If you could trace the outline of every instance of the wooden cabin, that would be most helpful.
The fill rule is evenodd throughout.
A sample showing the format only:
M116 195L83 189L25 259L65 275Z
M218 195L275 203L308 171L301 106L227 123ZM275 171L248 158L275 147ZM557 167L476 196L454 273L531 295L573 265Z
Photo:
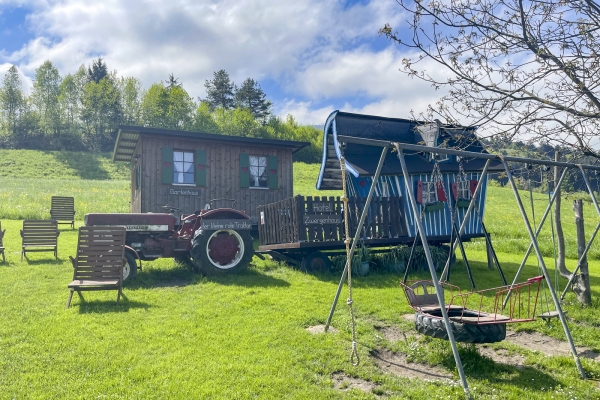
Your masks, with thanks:
M113 161L131 163L131 213L166 212L163 206L168 205L189 213L203 209L213 199L235 199L235 208L244 211L257 223L257 206L278 201L293 195L293 172L292 155L310 144L306 142L228 136L222 135L134 126L120 126L113 154ZM230 202L223 202L215 206L231 206Z

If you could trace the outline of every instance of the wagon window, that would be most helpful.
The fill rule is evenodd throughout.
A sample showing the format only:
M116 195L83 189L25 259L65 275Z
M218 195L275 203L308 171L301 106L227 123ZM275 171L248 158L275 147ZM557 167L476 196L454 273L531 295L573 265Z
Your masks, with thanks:
M424 182L423 185L423 195L422 193L423 204L429 204L436 203L437 201L437 193L436 186L435 182Z
M185 151L173 151L173 166L174 176L173 183L180 184L194 184L194 153Z
M250 187L263 188L268 188L267 167L267 157L261 156L253 156L249 156L250 174Z
M471 198L470 185L470 181L468 180L458 181L458 197L461 199L470 200Z

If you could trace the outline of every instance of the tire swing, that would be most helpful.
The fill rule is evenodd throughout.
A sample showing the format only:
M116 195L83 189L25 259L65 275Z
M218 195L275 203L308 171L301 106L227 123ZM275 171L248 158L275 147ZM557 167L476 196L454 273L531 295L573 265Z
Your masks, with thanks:
M522 283L475 291L474 284L470 269L467 263L467 269L473 290L465 293L458 287L445 282L439 282L450 324L455 341L465 343L492 343L504 340L506 336L506 324L511 323L533 321L536 317L536 311L543 275L531 278ZM410 307L415 311L414 321L416 330L424 335L448 341L448 332L445 324L433 281L421 280L406 282L406 274L404 281L400 283ZM452 186L452 192L455 203L455 210L450 207L437 161L433 168L431 181L439 202L448 206L452 215L452 232L456 234L457 240L461 243L459 233L454 224L456 208L468 206L474 195L477 182L467 179L461 164L458 179ZM509 290L513 292L507 309L502 306L503 298ZM425 190L421 189L421 193L417 192L417 199ZM486 299L493 298L492 306ZM464 249L460 248L465 259ZM422 183L417 188L424 188Z
M511 287L510 285L470 292L461 292L459 287L443 282L438 282L444 293L444 302L454 337L457 342L470 343L492 343L504 340L506 336L506 324L511 323L532 321L536 319L536 310L543 276L537 276ZM420 333L431 337L448 340L448 333L444 324L442 313L432 281L420 280L408 284L400 283L409 304L415 312L415 328ZM506 315L500 314L503 296L512 288L512 294ZM483 300L487 298L494 298L491 306ZM448 292L449 301L445 301Z

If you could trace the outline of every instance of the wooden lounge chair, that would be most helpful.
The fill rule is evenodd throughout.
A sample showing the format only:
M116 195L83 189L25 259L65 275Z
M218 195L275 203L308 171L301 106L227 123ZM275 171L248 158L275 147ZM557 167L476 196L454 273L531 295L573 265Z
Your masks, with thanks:
M74 197L69 197L53 196L51 199L51 207L50 211L51 219L56 220L60 224L69 224L74 230L74 217L75 213L74 206Z
M3 245L3 237L6 231L7 230L2 230L1 225L1 220L0 223L0 253L2 256L3 263L4 262L6 262L4 253L5 249Z
M69 308L74 291L77 291L81 298L81 291L112 290L118 290L117 301L118 305L122 291L125 239L126 231L124 227L104 227L82 226L79 230L76 258L70 257L74 270L73 281L67 286L70 290L66 308Z
M44 252L53 251L56 259L57 259L57 248L59 232L58 229L57 221L53 220L25 220L23 223L23 228L20 232L22 239L22 244L21 261L22 261L27 252Z

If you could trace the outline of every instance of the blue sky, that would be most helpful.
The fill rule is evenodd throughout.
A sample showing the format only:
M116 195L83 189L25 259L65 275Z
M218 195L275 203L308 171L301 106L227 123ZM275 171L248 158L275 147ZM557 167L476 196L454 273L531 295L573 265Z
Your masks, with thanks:
M442 95L428 85L398 72L407 51L378 36L378 29L388 22L400 32L405 24L401 9L395 0L330 1L314 0L207 0L185 1L139 0L135 2L86 0L0 0L0 75L13 64L19 67L28 91L37 67L47 59L51 60L63 76L101 56L111 70L117 70L118 75L138 77L146 88L174 74L194 98L205 96L204 83L216 70L225 69L236 83L241 83L247 76L257 80L274 104L274 112L284 117L290 113L301 123L322 124L330 112L337 109L346 111L393 117L408 117L411 110L418 114Z

